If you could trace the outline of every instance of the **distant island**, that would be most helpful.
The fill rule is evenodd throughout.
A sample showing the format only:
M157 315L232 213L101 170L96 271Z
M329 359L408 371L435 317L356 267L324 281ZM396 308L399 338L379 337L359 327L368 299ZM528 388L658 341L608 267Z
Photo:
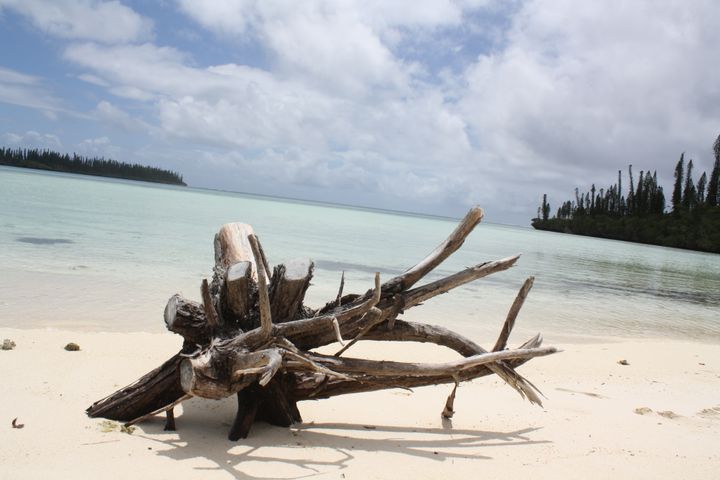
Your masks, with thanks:
M13 149L0 147L0 165L53 171L142 181L185 186L183 178L179 173L154 167L127 163L109 159L63 154L47 150L29 149Z
M581 193L575 188L575 199L564 202L557 210L556 214L550 219L551 208L545 193L536 218L532 219L532 226L537 229L702 251L720 253L720 135L713 145L715 164L710 176L703 172L696 184L693 180L693 163L691 159L686 165L683 153L675 167L674 177L675 181L671 199L671 212L666 212L666 201L662 186L657 185L657 173L640 171L638 183L634 183L632 165L629 166L629 185L627 195L622 192L622 172L618 170L618 181L606 189L600 188L598 192L593 184L589 192Z

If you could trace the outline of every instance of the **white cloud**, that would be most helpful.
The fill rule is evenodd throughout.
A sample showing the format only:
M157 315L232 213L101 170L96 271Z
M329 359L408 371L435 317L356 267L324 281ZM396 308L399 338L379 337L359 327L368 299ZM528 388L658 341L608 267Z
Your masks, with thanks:
M709 146L720 127L720 71L711 66L718 57L715 46L720 42L720 31L713 26L720 20L720 11L713 2L621 2L610 8L605 4L537 0L527 3L515 19L504 50L481 58L465 72L467 87L458 106L462 116L468 120L480 150L510 165L506 181L517 175L538 179L549 172L561 178L543 183L554 190L556 204L563 198L569 198L575 184L583 188L591 182L612 183L615 170L631 163L669 174L676 156L685 149Z
M190 0L178 0L179 7L206 28L215 30L220 33L233 34L244 33L253 20L255 5L256 2L252 1L239 0L235 1L219 0L206 0L201 2Z
M335 96L299 82L283 81L265 71L237 65L224 65L203 69L186 66L180 56L148 45L105 48L95 45L77 45L67 50L67 57L91 68L109 82L120 82L111 88L139 88L154 99L159 127L168 135L199 145L252 151L267 164L292 175L281 175L286 181L309 182L308 174L318 177L318 183L341 182L348 170L327 166L341 158L343 166L361 170L370 178L398 165L395 178L419 168L430 182L438 165L447 167L472 153L465 129L466 123L446 105L442 94L433 90L414 92L410 98L372 101ZM409 190L387 182L388 192L413 194ZM281 158L285 158L286 169L274 164ZM378 179L372 188L387 188ZM270 170L255 168L254 172L259 175Z
M33 85L38 85L41 81L36 77L28 75L12 70L0 67L0 82L8 84Z
M31 76L6 68L0 67L0 103L4 103L16 105L48 111L58 111L63 109L62 102L51 94L39 77Z
M97 86L106 87L110 86L107 82L98 77L94 75L88 74L78 74L78 79Z
M265 25L266 40L278 57L286 76L302 75L307 81L327 90L343 92L347 95L366 95L373 91L374 87L395 89L404 87L408 81L406 70L370 27L346 16L329 17L313 13L279 19Z
M42 149L47 148L56 150L62 148L62 144L58 136L53 134L42 134L36 131L27 131L23 133L17 133L7 132L1 135L2 143L9 147L32 148L38 148Z
M186 56L176 49L169 47L161 47L148 43L140 45L120 45L110 46L93 43L76 43L68 46L63 54L65 58L81 66L89 68L95 72L93 78L107 84L121 92L134 92L128 98L143 100L154 99L163 95L171 95L179 91L192 90L196 87L198 78L202 73L196 69L185 66ZM199 88L207 88L207 84L203 83Z
M463 8L476 8L482 6L484 2L463 2L444 0L417 0L410 2L390 2L383 0L356 1L352 0L313 0L302 2L286 2L279 0L208 0L200 2L192 0L176 0L181 9L192 18L209 30L236 35L261 32L264 23L271 23L300 16L311 17L320 17L330 20L340 18L354 18L356 23L366 24L377 30L399 26L435 27L441 25L456 24L460 22Z
M236 0L197 2L190 0L178 0L180 7L191 17L210 31L231 35L257 38L270 52L277 65L276 74L294 78L301 76L306 81L326 90L343 92L348 95L378 94L377 89L404 89L419 65L397 58L392 51L392 46L405 36L412 36L421 30L460 24L462 17L462 9L452 1L421 0L407 3L382 1L322 0L299 2Z
M106 135L94 138L87 138L78 143L74 149L78 154L86 157L90 157L110 159L121 161L126 161L126 157L128 156L123 148L114 144Z
M78 0L0 0L0 12L4 9L11 9L28 18L35 27L51 35L68 39L79 39L110 43L132 42L150 38L152 31L152 22L118 1Z
M151 131L153 128L140 118L133 117L125 111L107 101L100 101L95 109L95 114L97 118L109 124L128 132Z
M620 2L613 4L548 0L532 0L505 8L505 2L279 2L240 1L178 2L186 13L211 32L223 32L223 46L244 45L250 36L264 48L270 59L264 69L233 63L203 67L178 49L151 44L131 45L71 44L64 57L86 71L82 77L119 97L142 105L154 115L146 121L157 128L157 137L188 146L189 156L214 163L220 176L239 171L282 192L284 185L353 189L396 197L398 208L416 205L459 214L468 203L480 202L492 212L505 212L504 220L522 223L535 213L537 199L546 189L555 203L570 197L574 186L614 181L616 170L630 164L668 174L677 155L687 149L701 169L708 167L709 145L720 130L720 72L717 68L720 13L713 2ZM463 47L452 50L480 52L475 58L447 56L463 63L461 68L437 68L437 58L417 52L407 59L401 45L415 38L422 38L420 45L437 44ZM480 29L487 20L471 14L470 9L488 9L495 15L513 15L495 21L496 38L486 46L470 44L479 37L464 34ZM129 128L135 120L117 105L100 101L95 114Z

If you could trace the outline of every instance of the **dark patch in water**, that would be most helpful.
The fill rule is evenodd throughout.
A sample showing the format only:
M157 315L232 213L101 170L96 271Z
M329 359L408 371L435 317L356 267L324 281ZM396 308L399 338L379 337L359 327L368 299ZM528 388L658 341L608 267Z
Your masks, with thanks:
M558 290L567 289L578 289L592 291L604 290L613 294L622 296L635 295L639 295L648 298L658 298L703 305L717 305L720 301L720 297L717 293L688 291L659 287L653 287L625 285L620 286L598 282L570 281L563 281L558 282Z
M67 244L74 243L72 240L55 238L33 237L20 237L16 239L18 242L39 245L44 245Z
M389 268L378 268L366 265L326 260L317 260L315 263L318 268L326 270L339 271L359 271L369 273L374 273L379 270L388 274L398 275L403 272L400 270Z

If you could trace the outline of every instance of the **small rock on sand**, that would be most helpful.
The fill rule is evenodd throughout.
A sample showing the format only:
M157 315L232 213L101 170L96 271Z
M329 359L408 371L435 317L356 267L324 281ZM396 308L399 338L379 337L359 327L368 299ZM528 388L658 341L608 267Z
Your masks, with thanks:
M1 348L3 350L11 350L15 348L17 344L13 341L9 339L4 339Z
M622 359L617 362L618 364L626 366L630 364L629 363L626 359Z
M80 346L78 344L71 342L70 342L63 348L67 351L78 351L80 350Z

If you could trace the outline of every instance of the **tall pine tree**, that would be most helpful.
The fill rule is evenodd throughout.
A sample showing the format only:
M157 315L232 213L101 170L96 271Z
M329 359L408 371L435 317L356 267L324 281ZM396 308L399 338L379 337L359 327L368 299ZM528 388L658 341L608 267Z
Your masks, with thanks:
M713 147L715 158L714 168L711 173L707 189L707 204L712 207L718 206L720 193L719 191L720 183L720 134L714 143Z
M547 201L547 195L545 194L543 195L542 210L542 219L546 222L549 218L550 208L551 208Z
M685 211L691 211L696 207L697 203L697 193L692 178L693 162L691 159L688 163L687 168L686 178L682 201L682 205Z
M635 207L636 213L641 214L646 212L645 204L645 200L646 196L644 189L644 171L641 170L637 186L635 195L636 199L634 203L635 203Z
M622 200L622 177L621 170L618 170L618 182L616 194L616 210L619 215L624 215L623 209Z
M628 168L629 170L629 193L627 199L627 204L628 214L633 214L635 210L635 198L633 182L632 165L630 164Z
M682 195L684 172L684 153L682 153L680 159L677 164L675 170L674 177L675 175L675 182L672 197L673 212L679 212L681 209L682 199Z
M697 202L699 206L704 205L706 201L706 197L707 177L706 172L703 172L698 182L697 187Z

